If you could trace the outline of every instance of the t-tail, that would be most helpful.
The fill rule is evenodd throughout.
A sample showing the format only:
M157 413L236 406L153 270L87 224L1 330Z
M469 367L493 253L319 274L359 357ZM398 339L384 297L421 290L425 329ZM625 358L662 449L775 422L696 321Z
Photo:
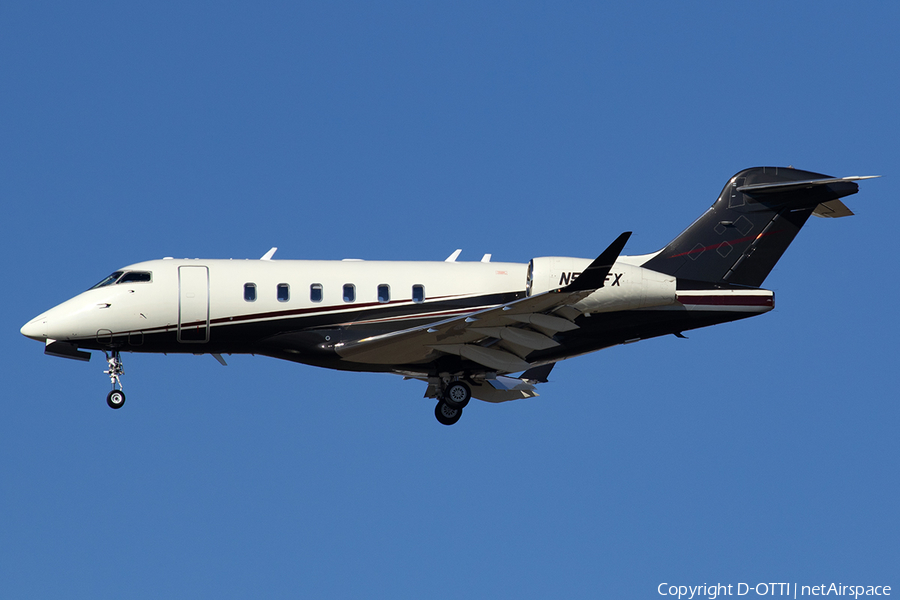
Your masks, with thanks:
M663 249L644 264L645 268L675 276L684 284L695 282L701 287L760 286L810 216L841 217L853 214L839 199L858 192L857 180L871 177L835 178L821 174L783 167L756 167L742 171L731 178L713 205L698 219Z

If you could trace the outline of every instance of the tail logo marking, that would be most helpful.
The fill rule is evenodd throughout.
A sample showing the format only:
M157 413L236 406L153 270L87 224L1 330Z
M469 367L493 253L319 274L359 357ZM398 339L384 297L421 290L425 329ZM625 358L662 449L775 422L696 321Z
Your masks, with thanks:
M754 226L752 222L747 217L743 215L735 221L733 226L737 229L740 234L744 236L747 236Z
M695 260L706 250L719 248L721 244L715 244L708 246L704 246L698 242L691 250L670 256L667 258L674 258L683 256L687 256ZM729 244L734 245L753 240L757 240L769 236L773 235L780 232L763 232L756 236L750 236L733 240Z

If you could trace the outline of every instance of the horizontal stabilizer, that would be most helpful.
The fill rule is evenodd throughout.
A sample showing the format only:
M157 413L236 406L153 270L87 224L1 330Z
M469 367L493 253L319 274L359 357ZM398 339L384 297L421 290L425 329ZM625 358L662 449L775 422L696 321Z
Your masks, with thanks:
M755 198L760 198L807 189L813 189L819 186L839 184L835 189L840 189L840 184L879 177L880 176L851 176L842 178L826 178L770 183L753 184L737 187L737 191ZM856 193L859 187L854 184L850 186L842 186L847 188L846 192L840 196Z
M820 204L816 207L812 214L817 217L830 218L837 218L855 215L841 200L832 200Z

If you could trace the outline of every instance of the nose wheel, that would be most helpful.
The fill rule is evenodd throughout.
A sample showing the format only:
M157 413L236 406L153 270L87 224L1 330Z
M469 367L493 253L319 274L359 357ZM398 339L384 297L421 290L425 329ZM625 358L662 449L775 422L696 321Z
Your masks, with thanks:
M126 399L120 377L124 374L124 367L118 350L114 350L111 354L104 352L108 363L109 368L103 373L109 375L113 389L107 396L107 403L110 408L117 409L121 408L124 404Z
M114 409L118 409L122 407L125 401L125 395L123 391L119 390L112 390L107 396L107 403L109 407Z

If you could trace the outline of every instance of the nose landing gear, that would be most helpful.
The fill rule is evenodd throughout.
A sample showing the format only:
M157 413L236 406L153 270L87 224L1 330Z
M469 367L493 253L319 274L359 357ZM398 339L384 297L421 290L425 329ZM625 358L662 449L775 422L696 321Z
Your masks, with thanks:
M124 373L124 367L118 350L115 350L110 354L104 351L109 367L104 373L109 375L113 389L107 396L107 403L110 408L117 409L121 408L125 402L125 395L122 389L123 387L120 378Z

